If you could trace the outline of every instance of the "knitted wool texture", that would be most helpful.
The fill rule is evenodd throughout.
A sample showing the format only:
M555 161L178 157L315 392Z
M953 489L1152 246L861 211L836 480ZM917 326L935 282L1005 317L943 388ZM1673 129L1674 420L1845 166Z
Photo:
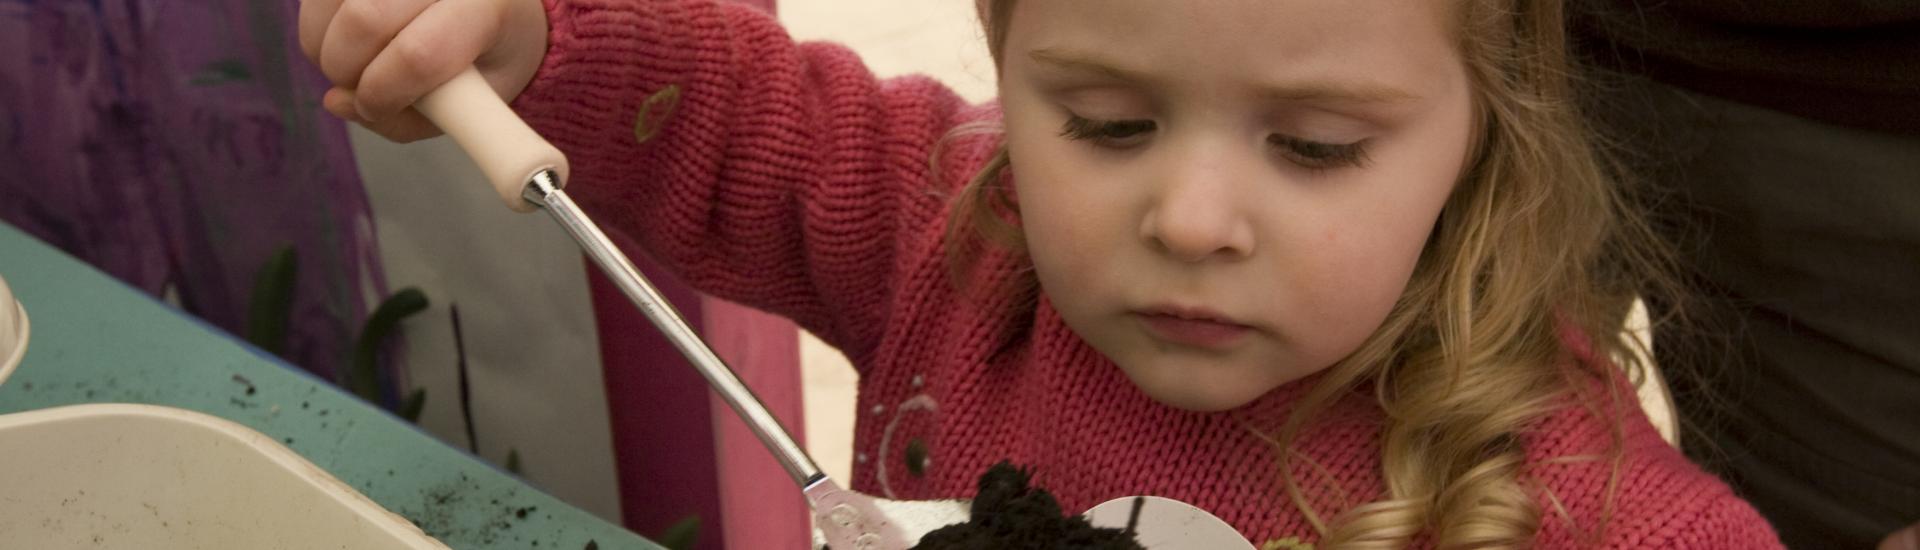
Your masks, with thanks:
M535 80L513 106L572 161L571 193L597 220L634 241L702 291L789 317L843 351L861 372L853 489L893 499L968 498L980 473L1001 459L1033 467L1036 485L1054 491L1065 510L1084 510L1114 497L1147 494L1179 499L1212 511L1256 542L1293 536L1315 540L1314 530L1283 491L1276 450L1252 430L1277 430L1291 403L1315 377L1284 386L1237 410L1210 414L1171 409L1146 397L1111 363L1071 332L1044 298L1023 319L1001 315L1007 298L955 290L941 240L951 193L987 160L997 136L944 139L959 124L999 116L991 106L970 106L927 77L876 80L850 51L832 44L795 44L772 19L753 9L705 0L547 0L551 46ZM1767 524L1725 486L1665 445L1635 406L1601 418L1571 402L1521 435L1529 462L1524 472L1544 511L1540 547L1765 548L1779 545ZM1333 405L1298 443L1294 474L1326 518L1382 495L1377 442L1382 416L1369 394L1356 393ZM1613 421L1624 424L1625 444L1609 523L1599 530L1613 464L1606 460L1563 460L1571 456L1606 456ZM1016 258L991 252L967 274L982 289L1016 276L1027 266Z

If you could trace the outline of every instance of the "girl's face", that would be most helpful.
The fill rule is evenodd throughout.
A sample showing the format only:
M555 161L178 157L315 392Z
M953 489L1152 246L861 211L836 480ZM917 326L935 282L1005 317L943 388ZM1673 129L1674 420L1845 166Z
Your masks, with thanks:
M1351 353L1380 326L1403 290L1468 155L1473 116L1467 75L1455 49L1449 3L1429 0L1032 0L1017 2L1007 32L1000 87L1021 220L1042 289L1070 327L1113 361L1152 398L1183 409L1216 411L1244 405L1277 386L1325 369Z

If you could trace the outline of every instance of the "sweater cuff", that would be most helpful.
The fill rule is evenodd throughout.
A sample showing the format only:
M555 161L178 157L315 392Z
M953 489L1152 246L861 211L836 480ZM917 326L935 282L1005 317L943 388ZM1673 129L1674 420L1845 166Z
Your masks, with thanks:
M574 46L572 21L568 16L567 0L541 0L548 28L545 52L533 78L517 97L511 101L511 107L524 116L537 112L548 111L556 98L557 86L552 84L555 74L561 72Z
M531 83L510 105L540 133L552 140L605 130L594 126L588 117L634 109L618 90L654 90L680 82L692 74L715 71L730 54L716 49L711 37L725 37L728 24L722 6L703 0L542 0L549 26L547 49ZM702 48L701 37L709 38Z

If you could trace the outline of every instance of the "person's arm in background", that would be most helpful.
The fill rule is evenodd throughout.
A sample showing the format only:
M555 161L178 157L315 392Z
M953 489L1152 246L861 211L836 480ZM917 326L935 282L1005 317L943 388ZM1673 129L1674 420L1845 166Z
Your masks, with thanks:
M1653 317L1675 320L1655 327L1655 357L1673 384L1678 411L1687 421L1687 455L1723 476L1770 520L1794 548L1871 548L1920 520L1920 401L1920 355L1912 328L1920 325L1920 262L1910 261L1920 237L1920 52L1920 3L1908 1L1574 0L1567 3L1575 45L1592 69L1591 110L1633 180L1643 180L1661 230L1678 246L1677 265L1693 293L1682 307L1654 303Z

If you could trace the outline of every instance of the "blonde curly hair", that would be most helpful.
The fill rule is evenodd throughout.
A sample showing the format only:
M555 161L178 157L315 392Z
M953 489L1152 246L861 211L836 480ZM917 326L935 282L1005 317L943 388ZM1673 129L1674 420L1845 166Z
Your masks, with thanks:
M1561 331L1575 331L1592 343L1594 359L1619 361L1636 381L1642 369L1620 327L1635 293L1672 294L1671 255L1627 196L1620 172L1599 153L1594 132L1584 121L1577 103L1561 0L1456 0L1457 48L1471 81L1478 122L1469 165L1441 214L1406 290L1382 326L1354 353L1331 368L1303 398L1277 433L1260 433L1278 448L1287 494L1318 531L1321 548L1399 548L1425 532L1438 548L1526 548L1545 516L1523 476L1520 431L1585 385L1578 378L1614 374L1575 368ZM1290 445L1329 404L1370 382L1386 420L1379 438L1386 496L1327 519L1311 506L1293 472ZM1002 182L1009 159L1004 147L957 193L945 241L956 274L965 272L986 244L1024 255L1020 230L1011 221L1017 206ZM1000 63L1014 0L977 0L991 55ZM1030 308L1039 287L1030 272L996 291L1012 293L1017 303ZM1596 413L1623 405L1623 396L1611 391L1581 397ZM1616 425L1608 456L1564 457L1571 460L1619 460L1622 435ZM1577 529L1598 537L1607 513L1597 527ZM972 126L957 133L992 131Z

